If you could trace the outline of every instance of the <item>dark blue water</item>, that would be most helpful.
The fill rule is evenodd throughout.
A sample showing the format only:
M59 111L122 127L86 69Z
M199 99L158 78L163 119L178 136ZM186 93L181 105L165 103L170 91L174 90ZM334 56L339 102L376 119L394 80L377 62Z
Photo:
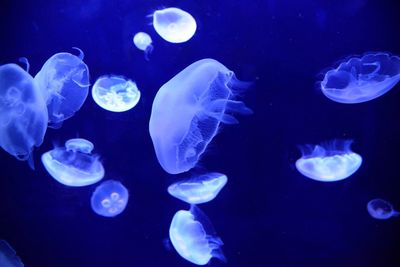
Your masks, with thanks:
M400 9L396 1L340 0L334 1L302 0L272 0L160 1L146 0L28 1L15 0L0 2L0 64L15 62L23 55L30 60L32 76L52 54L63 51L72 52L71 47L75 46L83 49L93 84L97 77L106 74L124 75L136 81L143 95L137 107L125 113L112 113L99 108L89 96L81 110L58 130L48 129L43 145L34 151L36 171L0 150L0 239L6 239L15 249L26 265L35 267L194 266L179 256L167 241L170 221L177 210L189 208L186 204L168 195L166 187L178 178L164 172L157 161L148 131L148 123L153 99L159 87L185 67L197 60L208 57L215 58L235 72L239 79L256 81L242 100L255 111L253 115L239 118L241 124L223 127L201 160L200 168L225 173L229 178L228 184L214 201L201 206L225 244L223 250L228 260L226 266L271 267L347 266L356 267L399 267L400 218L377 222L366 211L366 202L375 197L387 198L400 210L399 150L400 146L400 85L374 101L353 105L338 104L326 98L316 87L320 71L335 64L341 58L370 51L385 51L400 55ZM77 136L91 140L95 145L95 152L101 155L106 171L106 179L119 179L128 189L132 198L123 214L111 219L98 216L90 209L90 197L96 185L80 188L69 188L58 183L47 174L40 161L40 155L66 140ZM324 141L335 138L354 139L353 150L363 156L364 162L358 172L348 179L334 183L321 183L306 178L297 172L293 164L300 155L296 145ZM198 29L192 40L182 44L169 44L157 35L146 16L160 7L176 6L189 12L197 19ZM132 37L138 31L146 31L152 36L155 48L149 61L133 46ZM211 266L222 265L213 259Z

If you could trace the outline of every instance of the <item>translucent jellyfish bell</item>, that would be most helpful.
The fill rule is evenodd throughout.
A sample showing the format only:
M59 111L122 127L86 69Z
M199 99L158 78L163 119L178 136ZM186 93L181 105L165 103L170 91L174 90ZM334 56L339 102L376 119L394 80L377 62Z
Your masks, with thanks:
M369 201L367 205L367 209L372 218L384 220L391 218L391 217L400 216L400 212L394 210L392 204L385 200L381 199L373 199Z
M314 146L310 145L302 147L303 156L296 161L296 169L306 177L319 181L326 182L332 182L341 180L347 178L357 171L361 165L362 161L362 157L359 155L351 151L350 147L352 142L351 140L334 140L326 144Z
M141 94L135 82L132 81L121 76L109 75L98 78L92 88L92 96L95 102L101 107L109 111L118 112L123 112L135 107L140 99Z
M171 7L160 10L155 11L153 15L153 25L157 33L165 40L172 43L182 43L187 41L193 36L196 31L197 25L195 20L191 14L178 8Z
M128 190L119 182L114 180L109 180L102 183L98 186L93 193L91 199L91 206L94 212L99 215L107 217L113 217L123 212L128 202L129 196Z
M3 267L24 267L24 265L21 260L16 254L15 250L4 240L0 240L0 266Z
M227 176L223 174L214 172L205 174L186 180L175 183L169 186L168 189L169 194L181 200L190 204L199 204L208 202L214 199L227 182Z
M148 55L152 52L153 48L152 41L151 37L146 33L144 32L139 32L134 35L133 40L134 43L137 48L145 52L145 57L148 61Z
M335 69L329 70L321 83L321 89L325 96L336 102L349 104L369 101L382 95L388 91L396 85L400 79L400 57L391 55L387 53L378 52L376 53L369 53L359 57L353 57L343 62Z
M237 94L248 88L243 83L237 80L233 72L217 61L212 59L203 59L192 64L183 70L161 87L154 98L149 125L149 129L158 161L165 171L171 174L177 174L187 171L195 166L208 145L216 134L220 123L233 124L238 122L230 113L252 114L252 111L242 102L236 100Z
M225 262L226 260L220 247L224 244L218 236L216 236L211 224L208 219L200 209L193 205L189 211L183 210L178 211L174 216L170 225L169 234L172 245L181 257L192 263L199 265L205 265L214 257Z
M90 141L80 138L68 140L65 144L65 148L56 148L43 154L42 157L42 163L51 176L56 180L64 185L77 187L91 185L101 180L104 176L104 168L97 155L92 155L91 152L94 146Z

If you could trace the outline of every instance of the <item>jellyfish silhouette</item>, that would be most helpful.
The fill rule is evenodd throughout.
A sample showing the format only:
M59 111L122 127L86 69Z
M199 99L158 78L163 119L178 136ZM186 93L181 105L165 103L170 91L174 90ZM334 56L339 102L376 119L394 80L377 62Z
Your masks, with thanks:
M92 209L96 214L107 217L112 217L116 216L124 211L128 202L129 196L128 190L119 182L114 180L109 180L100 184L95 190L92 195L91 200L91 205Z
M350 148L352 141L350 140L334 140L322 145L311 145L303 146L302 149L303 156L296 161L296 169L302 174L307 177L318 181L327 182L332 182L342 180L349 177L357 171L361 165L362 161L362 157L356 153L352 152Z
M29 165L33 168L32 152L34 146L39 147L42 143L46 131L48 120L48 116L45 103L31 75L30 75L18 65L14 64L7 64L0 66L0 146L6 151L20 160L28 160Z
M129 110L135 106L138 102L141 96L140 92L137 87L136 83L132 81L121 76L109 75L98 78L92 88L92 96L95 102L101 107L109 111L118 112L123 112Z
M24 265L21 260L16 254L15 250L4 240L0 240L0 266L3 267L24 267Z
M376 219L384 220L388 219L392 217L399 216L400 212L396 211L393 207L391 203L385 200L381 199L373 199L368 202L367 207L368 212L370 216Z
M235 100L238 93L246 89L245 83L238 81L233 72L217 61L212 59L203 59L192 64L183 70L161 87L157 93L153 102L149 126L149 131L159 163L165 171L171 174L177 174L187 171L195 166L208 145L216 134L220 123L233 124L238 122L230 113L249 114L253 112L242 102Z
M64 185L77 187L89 185L96 183L104 177L104 169L102 164L100 161L98 156L91 154L94 146L90 141L80 138L67 140L64 148L57 147L50 151L43 154L42 157L42 162L45 168L53 178Z
M42 68L37 74L34 79L42 93L47 105L49 117L49 127L54 128L61 128L63 121L73 116L82 106L88 94L89 82L89 71L87 65L83 62L84 54L80 49L76 48L80 51L80 55L76 56L69 53L58 53L49 58L45 63Z
M353 57L344 61L335 69L327 71L321 84L321 89L325 96L334 101L348 104L365 102L376 98L384 94L395 86L400 79L400 57L381 52L366 54L360 57Z
M135 34L133 38L133 42L138 49L144 51L146 61L147 60L149 60L149 56L151 52L152 52L154 48L152 44L152 40L150 36L147 33L143 32L139 32Z

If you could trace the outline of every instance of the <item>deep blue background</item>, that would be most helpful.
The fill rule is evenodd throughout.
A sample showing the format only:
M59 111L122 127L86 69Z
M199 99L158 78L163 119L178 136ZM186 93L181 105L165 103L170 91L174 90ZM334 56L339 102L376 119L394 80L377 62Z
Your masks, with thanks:
M223 250L228 260L227 266L270 267L312 266L399 267L400 218L380 222L371 218L366 211L366 202L375 197L387 198L400 210L399 150L400 146L400 85L378 99L363 104L345 105L332 102L320 93L316 85L322 70L334 66L338 59L371 51L385 51L400 54L400 10L395 1L341 0L329 1L307 0L256 0L252 1L224 0L171 1L137 0L38 1L2 0L0 6L0 64L15 62L23 55L31 61L31 75L36 74L51 55L64 51L76 53L70 48L76 46L83 49L93 84L97 77L107 74L124 75L136 81L143 95L137 107L125 113L109 113L96 105L90 95L81 110L58 130L48 129L43 145L35 151L36 171L31 171L26 163L19 161L0 150L0 238L5 239L14 247L26 265L34 267L193 266L178 255L166 242L170 222L175 212L189 206L168 195L166 187L178 178L167 174L158 165L148 132L148 123L153 98L159 87L185 67L197 60L207 57L215 58L233 70L241 80L254 80L256 85L244 95L244 101L255 111L253 116L239 117L240 124L222 127L202 159L200 169L226 173L229 178L228 184L214 201L201 206L224 242ZM95 144L95 152L101 155L106 171L106 179L119 179L129 190L131 199L124 213L112 219L100 217L91 211L89 199L96 185L80 188L68 188L58 183L47 174L40 161L40 155L66 140L77 136L89 139ZM335 183L321 183L302 177L293 166L300 154L296 145L324 141L335 138L354 138L353 149L364 157L364 161L359 171L347 180ZM161 7L179 7L191 13L197 21L198 29L192 40L182 44L169 44L156 34L147 16ZM132 37L138 31L146 31L152 36L155 48L148 63L142 53L133 46Z

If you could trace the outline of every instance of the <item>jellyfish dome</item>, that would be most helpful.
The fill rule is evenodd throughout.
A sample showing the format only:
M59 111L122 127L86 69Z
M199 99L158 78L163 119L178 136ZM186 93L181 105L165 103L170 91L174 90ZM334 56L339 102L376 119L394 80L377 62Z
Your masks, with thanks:
M41 159L45 168L53 178L64 185L76 187L85 186L93 184L101 180L104 176L105 171L101 162L100 161L98 156L91 154L94 146L90 141L80 138L71 139L66 142L64 148L60 147L54 148L54 149L43 154Z
M3 267L24 267L24 265L20 258L17 255L15 250L9 245L7 241L4 240L0 240L0 266Z
M233 124L238 122L230 113L252 114L252 111L242 102L236 100L237 94L246 89L245 83L238 81L233 72L217 61L212 59L203 59L192 64L183 70L161 87L154 98L149 125L149 130L158 161L165 171L171 174L178 174L189 170L195 166L208 145L216 134L220 123Z
M128 202L129 196L128 190L120 182L113 180L109 180L100 184L95 190L92 195L91 200L91 205L92 209L96 214L107 217L114 217L123 212Z
M31 75L16 64L8 64L0 66L0 146L6 151L20 160L25 160L30 159L30 164L33 169L33 163L31 155L34 146L39 147L42 143L47 127L48 117L46 105Z
M220 248L223 244L222 240L217 236L215 234L211 224L208 219L200 209L194 206L189 211L185 210L179 210L174 216L170 225L169 234L172 245L181 257L192 263L199 265L206 265L213 257L225 262L226 260Z
M141 94L135 82L132 81L121 76L109 75L98 78L92 88L92 96L95 102L101 107L106 110L114 112L123 112L131 109L136 106L140 98Z
M182 43L187 41L192 38L196 31L197 25L195 20L192 15L187 12L175 7L171 7L160 10L155 11L153 15L153 25L157 33L165 40L171 43Z
M37 74L34 79L46 102L49 116L49 127L54 128L61 128L63 121L71 117L80 109L87 97L89 86L89 71L87 66L83 61L84 55L82 51L78 49L80 51L80 55L76 56L69 53L58 53L49 58L45 63L42 68Z
M384 94L395 86L400 79L400 57L381 52L369 53L359 57L353 57L343 62L335 69L327 71L321 84L321 89L325 96L336 102L349 104L365 102L376 98Z
M213 172L209 173L194 177L194 178L178 182L173 184L168 187L169 194L181 200L190 204L199 204L208 202L214 199L225 185L227 182L227 176L220 173Z
M152 51L153 49L152 40L149 34L148 34L144 32L139 32L134 35L133 40L134 45L140 50L144 51L146 60L148 60L148 56Z
M370 216L376 219L385 220L395 216L399 216L400 212L394 210L394 209L391 203L385 200L381 199L373 199L368 202L367 207L368 212Z
M302 148L303 156L296 161L296 167L299 172L305 176L312 179L323 182L332 182L342 180L349 177L357 171L361 165L362 161L362 157L356 153L352 152L350 148L352 141L350 140L335 140L322 145L307 145Z

